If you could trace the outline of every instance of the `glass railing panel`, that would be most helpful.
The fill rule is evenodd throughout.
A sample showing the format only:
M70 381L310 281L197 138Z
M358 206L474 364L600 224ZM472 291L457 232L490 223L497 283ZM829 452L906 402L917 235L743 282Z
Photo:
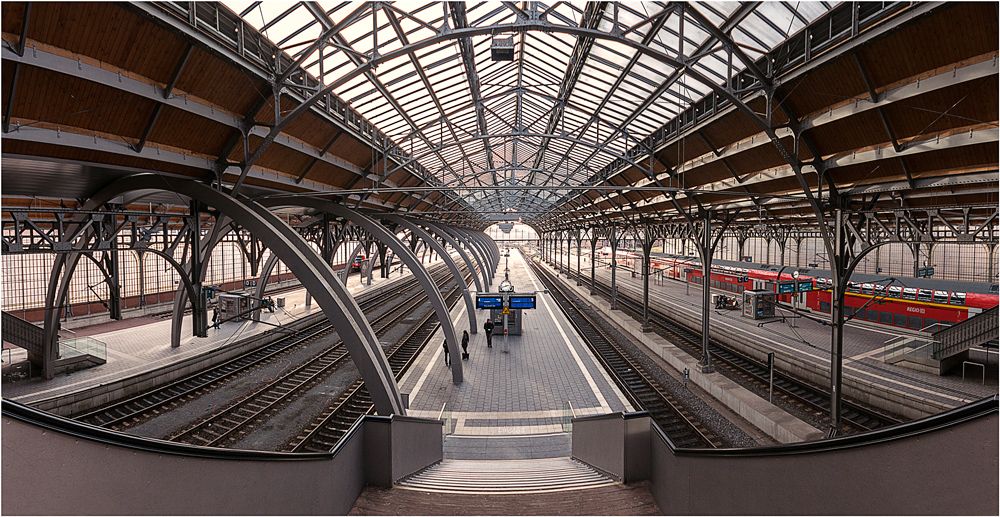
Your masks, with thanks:
M89 355L96 358L106 361L106 345L105 343L90 337L80 337L59 342L59 356L63 359Z

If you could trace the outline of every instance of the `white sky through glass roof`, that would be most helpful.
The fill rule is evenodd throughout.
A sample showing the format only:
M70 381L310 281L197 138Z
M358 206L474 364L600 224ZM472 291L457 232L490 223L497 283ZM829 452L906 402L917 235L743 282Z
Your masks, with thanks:
M473 36L465 43L455 38L431 44L379 64L373 73L363 74L334 89L336 93L446 185L456 187L500 184L526 187L580 185L711 90L675 67L613 39L586 40L564 32L526 31L497 35L514 39L515 61L492 62L490 33ZM376 53L381 56L436 36L443 20L455 28L456 16L447 6L463 9L467 27L496 27L516 22L518 14L500 2L406 2L372 4L357 18L347 22L322 53L314 49L304 62L305 71L327 84L338 80ZM690 57L707 42L712 42L690 68L721 85L728 73L727 51L687 14L665 2L607 3L597 28L611 31L617 15L619 30L631 29L624 37L666 55ZM740 2L693 2L696 11L716 27L732 25L731 37L749 57L755 60L834 6L828 2L800 1L796 2L761 2L751 12ZM225 1L225 5L295 58L319 36L323 28L304 3L277 1L259 2ZM515 191L487 192L470 190L466 197L473 209L543 211L559 199L547 193L524 195ZM538 2L537 11L547 11L547 22L575 28L597 4ZM318 2L332 24L339 24L365 4L354 2ZM471 64L465 61L462 44L471 50ZM529 10L529 2L514 2L517 9ZM734 73L745 66L734 58Z

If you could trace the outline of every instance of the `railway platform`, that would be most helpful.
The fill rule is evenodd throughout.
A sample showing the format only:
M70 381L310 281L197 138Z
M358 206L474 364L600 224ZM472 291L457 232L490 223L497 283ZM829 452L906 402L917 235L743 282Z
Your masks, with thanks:
M458 386L452 383L450 370L445 365L440 330L400 382L400 391L409 395L409 415L446 419L446 432L444 454L446 460L499 460L565 457L571 454L570 439L563 424L571 417L634 410L548 294L539 292L537 309L523 312L521 336L494 336L492 349L487 347L485 332L480 328L476 334L470 334L469 359L463 362L464 382ZM530 271L521 253L512 248L509 259L509 278L517 292L532 292L544 289ZM465 306L460 304L451 312L457 330L465 328ZM497 283L504 278L505 260L502 256L496 276ZM485 322L488 310L477 313L477 322Z
M107 364L56 376L48 381L37 376L31 377L20 372L26 372L27 353L22 349L13 350L8 364L6 357L3 366L3 396L11 400L48 409L45 402L65 399L73 395L102 386L111 386L130 378L136 378L196 357L237 345L272 329L295 322L312 314L323 312L317 303L306 305L306 291L302 287L283 292L279 296L285 298L285 307L276 309L273 314L263 310L259 321L234 321L221 324L218 329L209 328L207 338L192 337L190 315L185 316L180 347L170 347L171 318L142 317L118 321L112 321L75 330L77 336L88 336L106 344ZM348 291L356 297L389 288L413 276L406 270L401 277L398 273L387 279L373 277L371 286L362 283L360 274L350 274L347 284Z
M852 321L845 324L844 347L845 394L853 396L845 390L853 386L855 395L866 393L884 394L897 413L914 418L929 415L972 402L997 393L997 356L974 351L972 360L986 365L985 381L977 367L974 377L962 378L961 374L940 376L887 364L882 359L885 342L904 334L917 334L906 329L886 328L869 322ZM821 322L830 316L799 311L811 317L797 317L789 310L778 307L775 318L755 320L743 317L740 310L712 310L711 319L713 339L737 343L763 354L772 351L791 366L792 372L805 377L821 377L828 371L831 328ZM701 325L702 286L665 278L658 283L650 279L650 309L671 314L676 318ZM619 294L641 302L642 290L642 277L622 267L615 276ZM611 269L598 260L595 276L599 284L610 285ZM582 287L589 292L590 268L589 256L581 259ZM569 259L575 284L576 256L572 254Z

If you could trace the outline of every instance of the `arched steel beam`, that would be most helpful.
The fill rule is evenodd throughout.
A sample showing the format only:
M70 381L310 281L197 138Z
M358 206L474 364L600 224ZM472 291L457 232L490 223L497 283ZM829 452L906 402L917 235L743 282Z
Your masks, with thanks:
M336 277L331 268L311 249L306 241L282 220L255 202L245 199L238 199L198 182L170 179L154 174L138 174L117 180L94 196L91 201L100 204L118 195L139 190L161 190L180 194L215 208L249 231L282 260L307 287L313 287L313 293L324 312L334 325L364 380L377 412L384 415L405 413L398 387L378 340L357 304Z
M437 235L442 238L458 252L469 269L473 274L474 283L478 291L483 291L483 287L486 280L480 281L480 277L476 275L476 265L464 248L445 227L422 220L415 220L415 222L429 229L432 233ZM480 263L479 267L485 277L485 271ZM475 327L473 327L473 333L475 333Z
M360 227L392 249L411 271L427 294L444 331L449 347L454 347L453 357L460 357L459 346L447 306L431 276L413 251L391 231L371 217L330 201L308 198L290 197L292 198L268 198L261 201L265 207L290 206L302 206L326 212L351 222ZM463 286L460 274L450 257L446 261L458 280L460 290ZM453 382L458 383L463 382L460 364L457 371L453 367ZM419 228L406 221L410 226L402 225L418 236L420 235ZM474 316L469 321L475 326ZM469 299L467 291L464 295ZM430 241L435 240L427 236Z
M454 226L449 228L454 232L464 237L466 241L476 247L483 258L484 266L488 271L488 274L491 280L495 273L496 267L490 248L479 236L484 234L476 235L476 232L470 231L462 227Z
M418 225L400 216L393 214L368 214L374 217L389 221L409 230L440 256L450 270L465 301L469 322L475 332L476 321L475 316L475 306L468 291L466 283L453 259L439 242ZM446 312L444 318L438 317L445 332L446 342L452 359L462 357L458 342L455 337L450 315ZM453 382L457 384L462 382L463 378L461 360L452 360ZM445 324L446 320L450 324Z
M442 225L445 230L448 231L461 242L465 244L473 253L479 261L484 280L484 285L488 291L492 283L494 269L490 267L492 265L488 255L479 241L470 237L469 234L460 227Z
M493 265L494 271L499 266L500 254L499 249L495 241L484 233L482 232L470 232L470 234L481 240L490 252L493 259Z

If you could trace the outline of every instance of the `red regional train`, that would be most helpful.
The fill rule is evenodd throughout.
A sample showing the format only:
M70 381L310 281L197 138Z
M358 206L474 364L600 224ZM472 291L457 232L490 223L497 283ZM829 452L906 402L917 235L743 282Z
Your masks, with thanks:
M940 330L938 323L945 326L952 325L1000 303L997 284L940 280L925 278L902 278L855 273L849 282L845 300L845 316L878 324L931 332ZM830 313L832 283L828 270L713 260L711 279L711 288L737 293L750 289L775 291L775 282L794 281L798 286L798 294L777 294L778 301L790 304L794 295L798 297L796 303L799 308L819 313ZM703 274L699 259L688 257L659 255L650 258L653 271L660 270L664 276L702 284ZM792 272L800 273L793 279Z

